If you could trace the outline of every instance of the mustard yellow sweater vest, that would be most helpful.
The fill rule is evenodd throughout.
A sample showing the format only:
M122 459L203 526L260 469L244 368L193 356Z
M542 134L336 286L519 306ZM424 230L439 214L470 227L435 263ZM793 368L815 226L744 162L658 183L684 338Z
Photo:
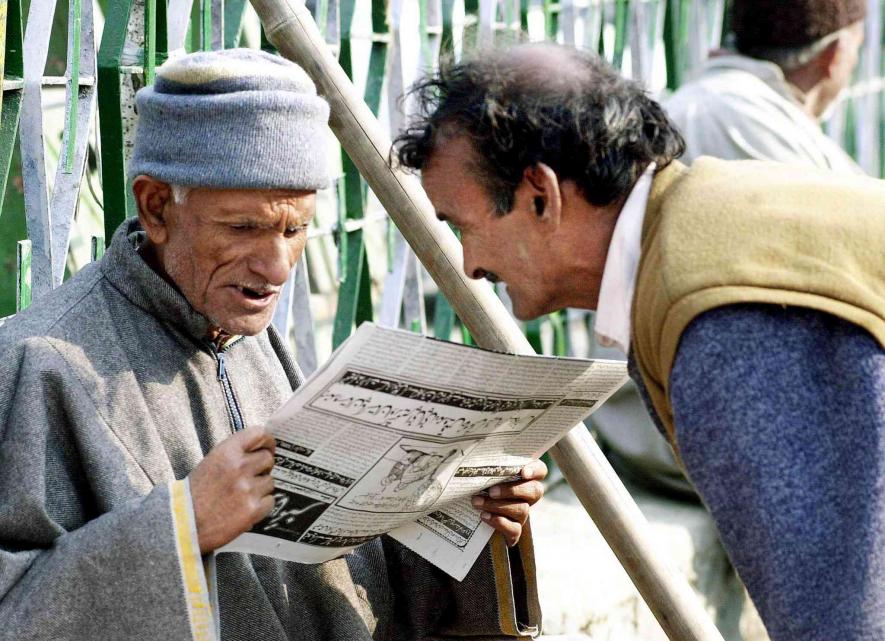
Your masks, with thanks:
M810 308L832 314L864 328L885 348L885 181L861 177L848 177L775 163L699 158L690 169L675 161L655 177L642 232L641 256L632 313L632 354L655 409L675 443L672 410L668 395L669 377L682 333L695 317L713 308L736 303L765 303Z

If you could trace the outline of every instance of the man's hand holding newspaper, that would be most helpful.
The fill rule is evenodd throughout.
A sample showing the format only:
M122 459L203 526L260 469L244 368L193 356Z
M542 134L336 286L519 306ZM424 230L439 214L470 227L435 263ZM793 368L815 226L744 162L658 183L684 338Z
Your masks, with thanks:
M487 495L481 494L474 496L471 501L473 507L481 511L480 518L505 537L507 544L512 547L517 544L522 533L522 528L529 516L530 508L543 497L544 487L541 482L547 475L547 466L542 460L536 460L523 467L520 472L520 480L498 484L489 488Z
M502 354L365 324L310 378L270 420L266 430L274 437L274 504L268 515L221 550L261 554L302 563L319 563L341 555L381 535L389 535L458 580L463 579L496 529L511 546L519 540L531 506L542 497L546 466L537 459L627 380L624 362Z

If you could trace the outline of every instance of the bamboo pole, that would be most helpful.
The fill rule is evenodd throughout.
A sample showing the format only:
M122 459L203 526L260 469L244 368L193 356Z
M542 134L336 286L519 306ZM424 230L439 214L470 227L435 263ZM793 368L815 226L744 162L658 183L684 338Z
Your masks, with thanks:
M388 165L391 141L335 59L318 30L308 10L300 0L251 0L270 40L281 54L305 68L331 106L330 126L408 242L476 340L483 347L515 353L535 353L488 283L472 280L464 274L460 243L446 225L437 222L432 206L416 178ZM654 553L645 519L583 425L578 425L551 450L552 456L671 641L723 641L719 633L685 579Z

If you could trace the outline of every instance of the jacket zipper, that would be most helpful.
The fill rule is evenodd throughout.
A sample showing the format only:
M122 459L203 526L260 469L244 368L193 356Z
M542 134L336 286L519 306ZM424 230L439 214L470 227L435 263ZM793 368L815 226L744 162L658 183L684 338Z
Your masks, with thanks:
M231 423L234 432L241 431L244 427L244 422L241 411L228 376L225 357L225 351L233 344L238 341L234 341L220 350L217 349L214 344L210 344L212 353L217 363L217 378L221 385L224 394Z

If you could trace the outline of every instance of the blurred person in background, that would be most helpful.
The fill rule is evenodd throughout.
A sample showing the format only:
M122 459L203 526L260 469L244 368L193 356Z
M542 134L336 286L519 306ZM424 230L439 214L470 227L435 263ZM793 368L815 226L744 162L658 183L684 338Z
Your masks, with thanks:
M832 139L821 130L821 124L850 83L863 40L867 0L736 0L732 3L730 49L714 52L701 69L664 104L668 114L685 139L686 151L681 160L689 164L701 155L731 160L754 159L798 164L843 173L863 173L853 159ZM634 385L630 382L592 416L592 423L601 436L617 471L648 487L689 498L695 494L648 415ZM594 344L591 356L598 358L624 358L618 350Z
M734 0L732 8L730 46L728 50L713 53L696 76L677 90L665 105L669 115L684 136L686 143L685 161L690 162L702 154L727 159L752 159L788 162L848 173L861 173L861 169L841 147L821 130L821 121L826 118L850 83L863 41L867 0Z

